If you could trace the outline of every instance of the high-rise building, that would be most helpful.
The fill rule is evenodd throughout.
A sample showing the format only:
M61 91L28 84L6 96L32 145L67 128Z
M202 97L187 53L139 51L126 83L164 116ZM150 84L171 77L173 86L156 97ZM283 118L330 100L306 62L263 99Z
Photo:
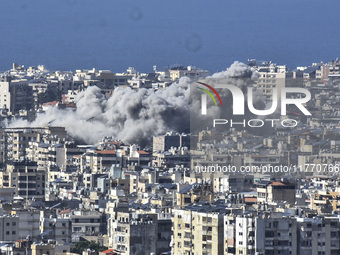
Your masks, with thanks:
M215 212L208 206L197 206L196 208L176 209L173 210L173 216L172 220L173 224L173 237L172 241L173 249L173 254L224 254L223 251L223 224L224 214L217 211Z

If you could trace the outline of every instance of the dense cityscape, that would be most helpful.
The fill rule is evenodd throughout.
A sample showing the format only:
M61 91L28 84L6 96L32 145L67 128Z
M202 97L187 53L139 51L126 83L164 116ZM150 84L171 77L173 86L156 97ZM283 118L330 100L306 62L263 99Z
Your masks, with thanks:
M236 62L224 71L213 74L193 66L176 66L159 71L155 65L152 73L140 73L132 67L121 73L103 70L50 71L43 65L28 68L14 63L11 69L0 74L0 101L1 121L0 144L0 241L1 253L14 255L71 254L93 255L134 254L205 254L229 254L286 255L290 254L313 255L340 254L340 60L314 63L307 67L298 67L293 70L284 65L250 59L247 64ZM293 127L272 126L270 132L254 133L248 129L224 127L223 131L212 128L193 129L189 124L190 84L228 77L235 80L246 75L250 77L249 84L266 103L272 100L274 88L292 87L307 88L312 98L305 106L312 112L312 116L303 116L294 109L288 109L287 116L277 117L282 121L288 118L299 123ZM231 166L248 171L217 171ZM182 118L175 120L182 125L173 124L176 114L181 114ZM276 167L279 171L267 171Z

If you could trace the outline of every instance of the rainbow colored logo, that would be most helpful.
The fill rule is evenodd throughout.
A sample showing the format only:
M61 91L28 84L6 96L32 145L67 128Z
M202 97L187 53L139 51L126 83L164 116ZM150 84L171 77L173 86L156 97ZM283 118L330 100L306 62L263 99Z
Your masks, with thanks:
M216 90L211 86L207 84L200 82L196 82L202 85L207 87L208 88L212 91L214 92L214 93L217 97L218 98L221 105L222 107L222 102L220 97ZM217 103L213 95L212 94L212 93L205 89L200 87L196 87L201 90L202 90L208 94L213 100L216 106L217 106Z
M206 115L207 113L207 96L206 94L202 94L201 99L201 113L202 115ZM207 87L208 88L215 94L219 101L221 106L222 106L222 102L220 97L216 90L211 86L205 83L201 82L196 82L199 84ZM199 89L207 93L213 100L215 104L216 107L217 105L214 95L208 90L200 87L196 87Z

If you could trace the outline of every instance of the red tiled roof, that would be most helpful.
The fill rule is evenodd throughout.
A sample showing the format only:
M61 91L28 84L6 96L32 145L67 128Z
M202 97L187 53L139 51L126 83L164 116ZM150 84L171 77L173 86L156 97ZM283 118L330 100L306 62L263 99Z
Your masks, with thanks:
M102 253L109 254L116 254L116 250L114 249L109 249L104 251L100 252Z
M65 209L67 210L62 210L61 213L60 211L58 215L66 214L71 212L71 209Z
M52 105L56 105L59 103L56 101L51 101L53 102L49 102L43 103L43 106Z
M285 184L281 182L275 182L275 181L269 184L272 186L284 186Z
M115 154L117 153L113 150L102 150L104 151L95 150L95 153L100 154Z
M150 154L148 152L141 150L137 151L139 154Z
M16 242L26 242L28 240L24 239L18 239L20 240L16 240Z
M101 252L103 253L107 253L112 251L116 251L113 249L109 249Z
M255 197L245 197L244 200L246 202L252 202L256 203L257 202L257 198Z

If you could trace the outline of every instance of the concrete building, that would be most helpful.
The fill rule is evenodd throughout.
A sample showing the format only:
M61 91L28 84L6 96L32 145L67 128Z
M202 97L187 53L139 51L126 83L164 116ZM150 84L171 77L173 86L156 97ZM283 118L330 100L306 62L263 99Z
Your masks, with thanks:
M32 109L34 104L33 93L32 87L28 85L28 81L23 79L21 80L12 80L10 84L10 95L11 93L10 105L9 110L14 114L18 112L23 109L28 110Z
M40 143L44 137L56 136L62 139L66 139L66 132L64 127L47 127L43 128L3 128L0 133L0 151L1 161L5 162L8 160L19 160L19 159L23 160L26 156L26 148L29 148L29 142L35 142Z
M174 67L167 70L169 72L169 76L171 81L175 81L181 78L182 77L188 77L194 80L196 80L200 78L203 78L209 74L209 71L196 68L195 66L189 66L185 68L186 67L180 66L176 66L178 67Z
M37 170L37 163L28 161L9 161L7 164L7 172L0 172L0 180L2 180L2 186L14 188L14 194L25 199L33 199L31 198L39 199L43 199L45 192L45 171Z
M340 209L340 196L339 192L335 192L324 190L317 190L312 196L310 200L310 205L311 209L317 210L317 212L321 214L326 213L331 213Z
M116 212L114 220L112 227L115 229L109 237L112 241L112 247L117 250L122 254L130 254L143 255L156 254L157 250L158 228L157 218L157 214L148 213L130 212Z
M285 87L286 83L286 78L288 78L289 74L287 66L283 65L277 65L273 63L269 62L264 62L260 65L256 66L256 70L259 76L254 86L257 90L261 92L261 94L265 95L267 103L272 101L273 93L273 88L276 88L277 90L278 95L280 95L281 88Z
M286 202L292 204L296 203L295 202L295 184L273 181L274 182L268 181L261 181L257 183L257 202L260 204L264 203L279 202Z
M37 242L40 237L41 232L40 225L40 212L39 210L29 209L17 209L12 211L12 215L18 216L19 220L19 224L18 228L19 236L20 239L28 239L34 242Z
M96 173L101 173L109 170L112 165L122 164L121 163L121 158L116 156L117 155L116 151L112 150L95 150L93 151L88 151L85 155L84 162L81 163L83 171L85 171L85 169L89 169L91 172Z
M252 175L241 175L229 174L225 174L222 172L217 172L213 174L213 184L214 192L219 192L223 193L230 192L239 192L250 191L250 189L254 187L254 176Z
M177 193L177 198L176 203L179 208L183 208L188 205L192 203L196 203L200 201L209 201L209 202L213 201L214 194L213 193L210 185L203 184L199 183L193 183L195 184L188 185L182 189Z
M64 212L60 214L60 218L67 219L71 218L72 224L72 233L80 236L85 235L94 235L105 234L107 229L106 228L106 220L105 215L97 211L85 210L70 210Z
M183 135L173 132L169 132L163 136L153 137L153 150L156 151L160 151L162 152L167 151L173 147L179 148L180 147L185 147L190 148L190 136L188 135Z
M285 216L281 213L273 213L265 212L259 215L254 211L246 211L242 212L237 212L224 216L224 254L250 255L255 254L297 254L298 247L296 218L289 216Z
M340 248L340 244L339 240L340 234L340 225L339 218L335 217L329 217L325 217L303 218L297 218L298 233L297 241L299 242L298 249L298 254L302 255L339 254Z
M8 111L10 111L11 101L10 86L10 82L0 82L0 108L3 109L8 109Z
M268 214L265 214L257 218L256 219L255 227L256 231L255 238L255 251L259 254L286 254L284 255L293 254L297 254L298 241L297 240L297 228L296 219L292 217L285 217L280 213L272 213Z
M3 209L1 207L0 209L0 240L3 241L7 241L5 242L13 241L11 242L18 240L20 236L19 229L19 217L15 215L7 215L3 213Z
M224 254L223 249L223 221L224 217L222 213L211 211L208 205L206 208L197 206L199 207L187 208L182 210L176 209L172 210L173 234L172 244L173 246L173 254Z
M40 244L32 244L31 247L32 255L55 255L55 245L51 244L42 243Z
M44 211L41 211L41 216L40 223L41 235L40 233L41 240L45 240L46 241L51 240L55 240L57 244L64 244L71 243L72 239L71 240L72 230L72 220L69 218L65 218L47 217L49 218L44 217Z
M102 86L100 87L105 88L114 88L114 82L115 74L108 70L100 70L98 76L98 77L100 81Z

